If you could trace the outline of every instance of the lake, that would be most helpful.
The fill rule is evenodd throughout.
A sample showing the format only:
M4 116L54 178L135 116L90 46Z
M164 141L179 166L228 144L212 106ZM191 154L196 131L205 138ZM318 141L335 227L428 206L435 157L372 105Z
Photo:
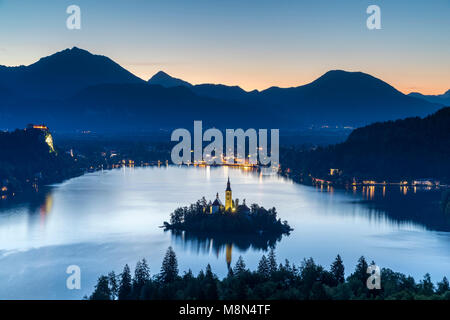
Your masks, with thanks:
M255 172L223 167L171 167L124 168L90 173L40 191L36 199L0 206L0 299L79 299L91 293L98 277L112 270L119 274L127 262L133 270L137 260L147 258L153 275L158 272L167 247L173 246L178 258L180 273L191 269L195 274L209 263L215 273L223 277L227 272L227 258L232 266L241 254L248 267L254 269L266 248L263 241L222 237L214 239L170 234L160 227L174 209L194 202L202 197L213 200L217 191L223 203L227 178L230 177L233 198L246 199L247 204L256 203L268 208L275 206L281 220L287 220L294 230L275 244L278 263L286 259L298 265L304 258L313 257L316 262L328 268L338 253L343 257L347 275L352 272L359 256L364 255L369 262L373 260L380 266L414 276L417 282L428 271L434 282L450 276L450 222L433 209L438 203L439 195L430 191L390 189L339 190L301 185L281 176L262 176ZM81 269L81 290L67 290L66 285L66 267L77 264Z

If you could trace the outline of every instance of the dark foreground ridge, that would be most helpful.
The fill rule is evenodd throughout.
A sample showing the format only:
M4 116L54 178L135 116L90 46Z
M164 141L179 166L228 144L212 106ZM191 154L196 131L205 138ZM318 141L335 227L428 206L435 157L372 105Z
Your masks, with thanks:
M366 284L369 277L367 273L368 264L364 257L360 257L353 273L345 278L343 261L338 254L329 271L316 264L312 258L304 259L298 267L287 260L282 264L277 264L275 254L272 249L267 256L263 255L255 271L250 271L240 256L234 268L230 268L227 276L221 280L213 273L209 264L195 277L190 269L180 277L175 253L170 246L165 256L159 273L151 277L149 266L145 259L137 262L133 278L129 266L125 265L122 274L116 275L113 271L106 276L100 276L91 296L84 298L94 300L247 300L284 299L309 300L450 300L450 289L449 282L446 277L435 285L431 282L429 273L417 284L413 278L386 268L381 268L381 289L368 289Z

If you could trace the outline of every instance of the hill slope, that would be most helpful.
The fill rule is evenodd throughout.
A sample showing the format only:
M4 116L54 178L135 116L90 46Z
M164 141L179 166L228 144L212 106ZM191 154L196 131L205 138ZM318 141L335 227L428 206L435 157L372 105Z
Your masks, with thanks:
M154 85L160 85L167 88L181 86L191 87L193 86L189 83L180 79L169 76L168 74L162 71L160 71L157 73L148 80L148 83Z
M56 99L57 98L68 97L74 94L78 91L88 86L107 83L144 83L143 80L135 76L110 59L104 56L91 54L87 51L74 47L71 49L66 49L49 56L42 58L38 61L28 66L10 67L0 66L0 86L7 88L12 91L26 97Z
M6 187L9 194L30 190L33 188L33 184L41 185L59 182L65 179L82 174L83 172L72 158L63 153L54 152L46 140L49 133L34 129L28 129L26 130L17 130L13 132L0 132L0 150L8 150L8 152L0 152L0 185Z
M343 126L347 125L356 126L364 125L377 121L389 120L411 116L424 116L437 110L443 106L436 102L431 102L407 96L385 82L370 75L360 72L349 72L341 70L333 70L326 73L311 83L297 87L287 88L272 87L260 92L256 91L248 92L237 86L229 86L218 84L185 85L198 95L218 99L241 103L252 106L255 111L262 107L265 111L274 110L270 114L277 113L277 117L271 120L279 121L278 127L285 127L317 125ZM177 85L183 85L184 81L163 74Z
M340 168L348 179L355 177L361 179L383 181L383 180L398 181L406 179L434 178L442 181L450 181L450 127L450 106L424 118L408 118L400 120L377 123L354 130L345 142L340 144L298 155L298 157L290 159L289 164L296 166L303 172L323 177L327 175L330 168Z
M326 73L315 81L303 86L285 89L274 87L261 92L264 101L276 107L288 117L299 115L299 121L320 125L344 125L361 126L377 121L391 120L411 116L424 116L439 109L436 105L407 96L381 80L367 74L359 72L348 72L340 70L334 70Z
M433 103L438 103L442 104L446 106L450 106L450 89L443 94L439 95L424 95L420 93L414 92L408 94L408 96L414 97L416 98L420 98Z

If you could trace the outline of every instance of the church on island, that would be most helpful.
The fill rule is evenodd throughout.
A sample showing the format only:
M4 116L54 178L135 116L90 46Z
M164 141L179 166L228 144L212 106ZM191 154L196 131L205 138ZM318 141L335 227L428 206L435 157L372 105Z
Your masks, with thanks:
M219 193L216 194L216 198L213 202L209 204L209 210L208 210L210 214L216 214L221 213L221 214L238 212L248 214L250 213L250 208L246 204L244 198L243 204L239 205L239 199L232 200L232 192L230 184L230 179L228 178L227 186L225 192L225 204L224 206L219 198Z

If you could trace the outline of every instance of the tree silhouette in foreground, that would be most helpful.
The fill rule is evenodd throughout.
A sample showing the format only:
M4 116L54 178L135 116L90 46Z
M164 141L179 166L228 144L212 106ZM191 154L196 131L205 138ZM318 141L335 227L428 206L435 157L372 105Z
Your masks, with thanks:
M450 287L448 279L444 277L436 286L432 283L430 275L426 274L423 279L417 284L413 278L386 268L381 268L381 289L368 290L366 283L368 276L367 269L369 265L364 257L360 257L354 271L345 279L344 264L340 254L336 257L329 270L315 263L312 258L304 259L298 267L287 260L282 264L277 265L275 253L272 249L267 256L263 255L258 264L257 270L252 271L247 268L244 259L240 256L233 269L229 268L228 275L221 280L213 272L209 264L195 276L190 270L179 276L177 257L173 249L169 247L163 260L160 273L152 277L147 263L145 259L138 262L135 267L134 278L132 278L129 266L125 265L123 271L118 277L112 272L107 276L100 276L91 296L90 300L114 300L116 296L121 300L135 299L140 300L202 300L287 299L310 300L390 300L394 299L405 300L450 300ZM119 284L117 289L117 277Z
M127 300L131 298L132 288L132 282L130 269L128 265L129 264L126 264L121 274L120 287L119 285L118 298L120 300Z
M340 284L345 282L345 268L342 259L339 254L338 254L335 260L331 266L331 272L332 274L336 285Z
M172 248L173 247L169 247L164 258L159 276L161 282L165 283L169 283L174 281L177 279L178 275L178 265L176 255Z

